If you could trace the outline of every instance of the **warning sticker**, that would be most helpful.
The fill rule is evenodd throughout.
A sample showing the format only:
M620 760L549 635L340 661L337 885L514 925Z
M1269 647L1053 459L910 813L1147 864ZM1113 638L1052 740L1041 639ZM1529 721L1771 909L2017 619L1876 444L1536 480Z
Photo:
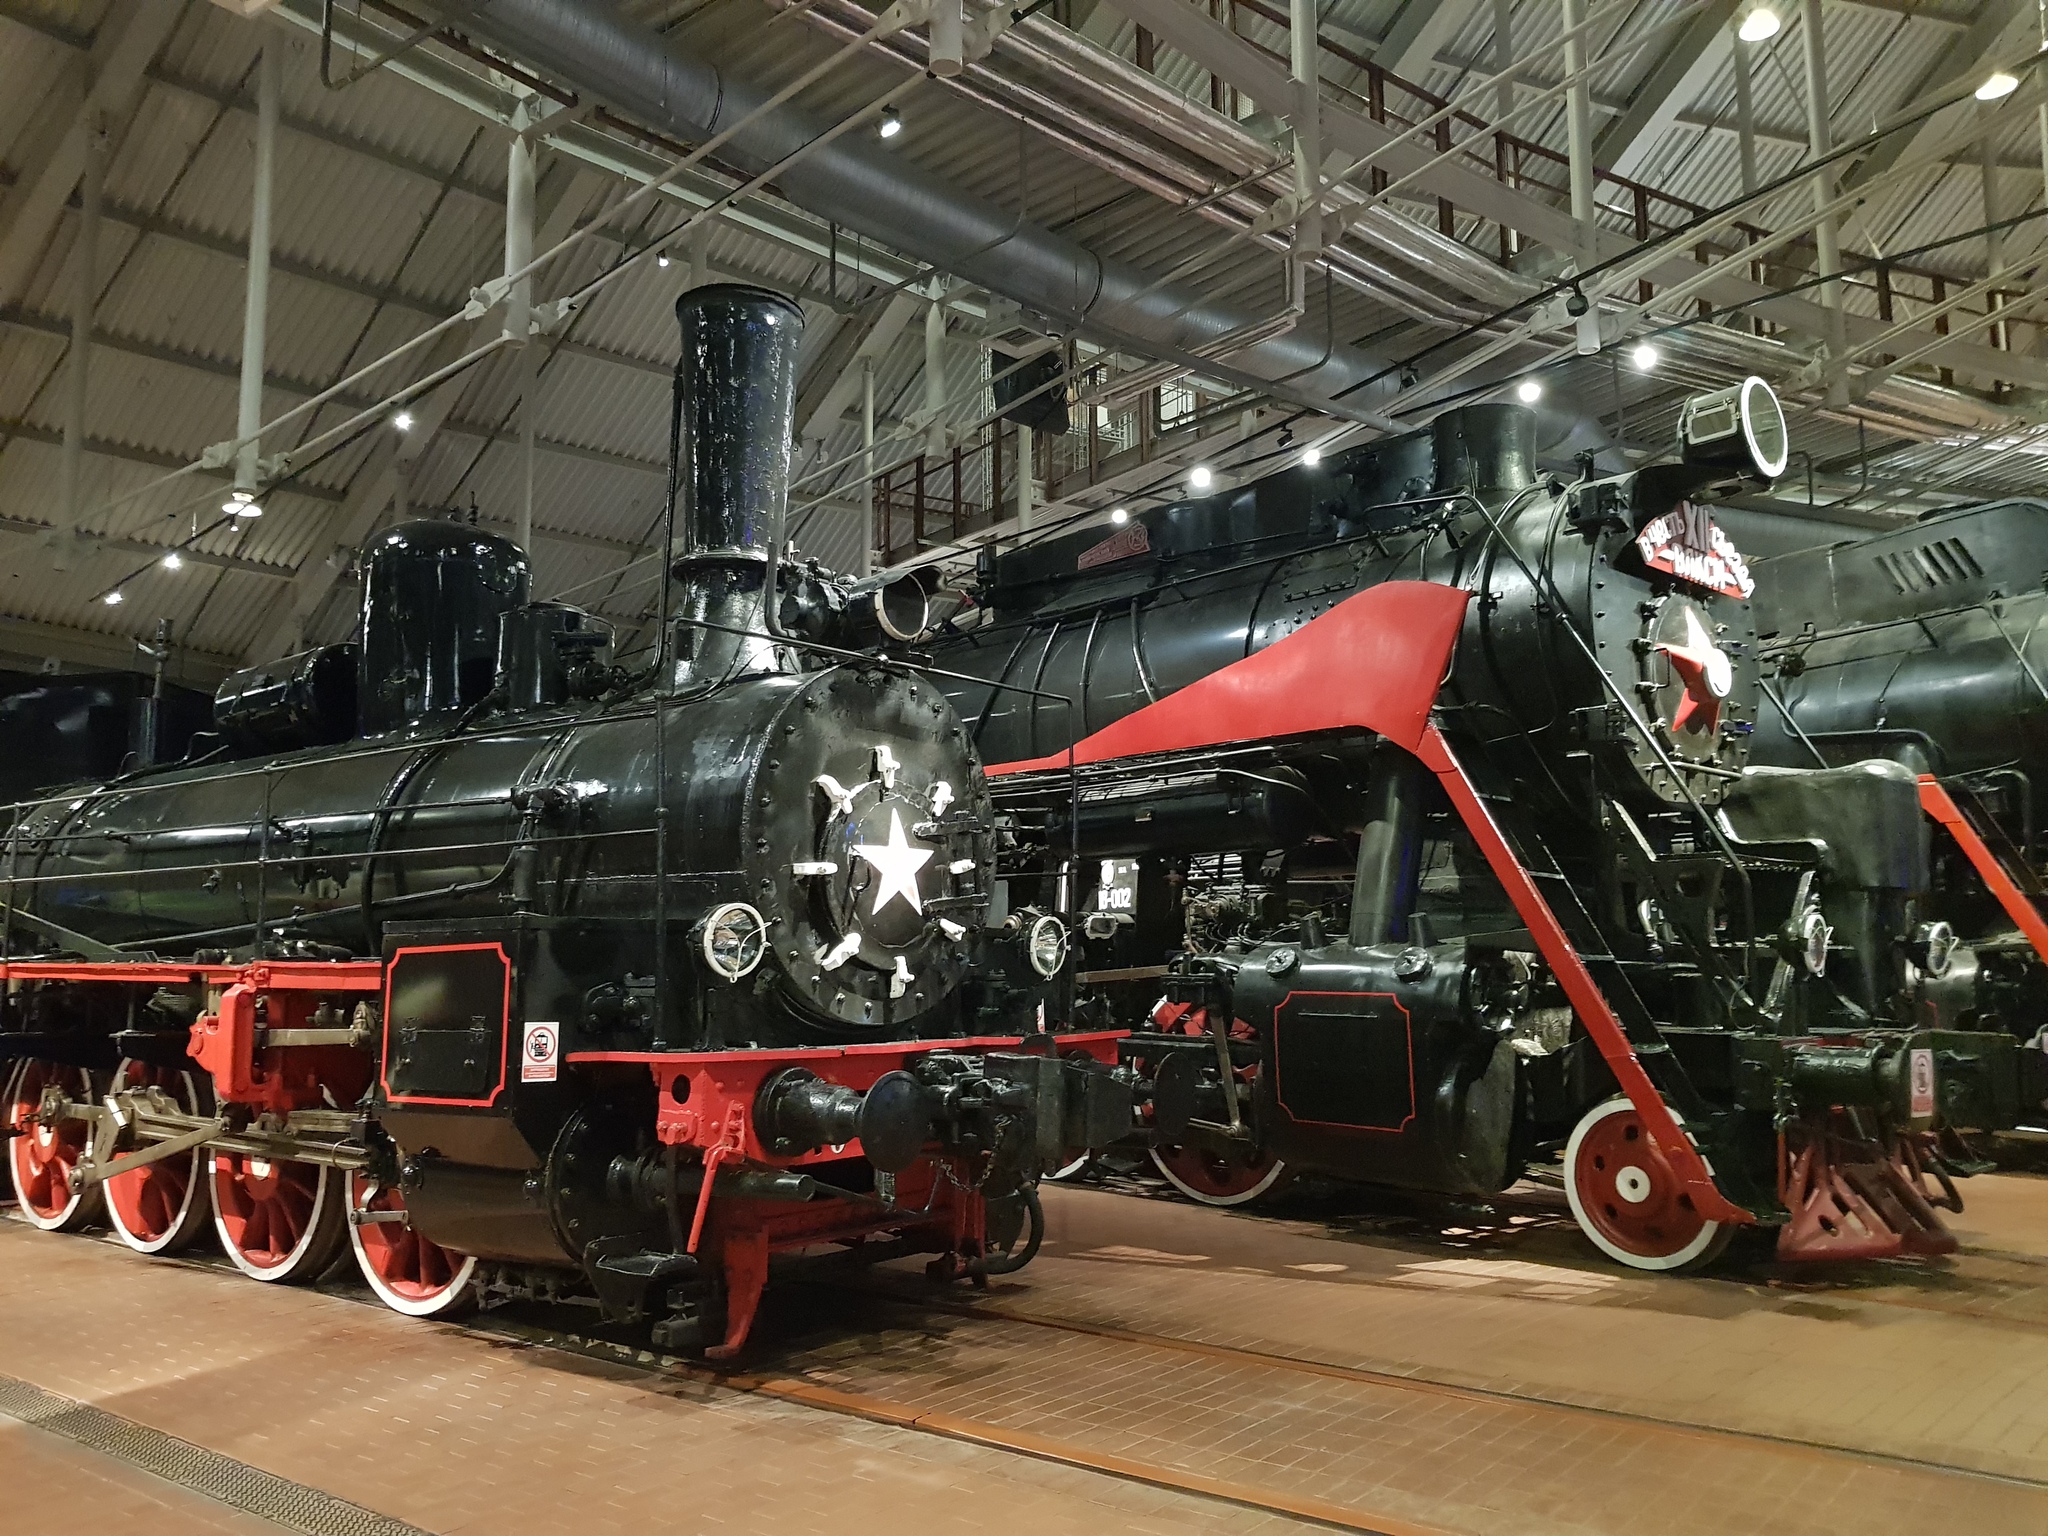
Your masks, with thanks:
M525 1027L522 1051L521 1080L525 1082L552 1082L557 1080L559 1059L559 1025L554 1022L529 1022Z
M1935 1112L1935 1075L1934 1052L1928 1048L1916 1048L1909 1052L1909 1113L1914 1118L1931 1118Z

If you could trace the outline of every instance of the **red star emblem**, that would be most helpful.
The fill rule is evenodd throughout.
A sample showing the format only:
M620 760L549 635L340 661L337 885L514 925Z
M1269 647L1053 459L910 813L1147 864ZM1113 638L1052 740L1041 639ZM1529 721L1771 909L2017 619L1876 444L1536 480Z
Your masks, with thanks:
M1733 665L1726 652L1718 647L1702 623L1696 608L1687 607L1685 644L1661 643L1656 647L1667 655L1686 692L1672 720L1673 731L1714 733L1718 728L1722 703L1732 689Z

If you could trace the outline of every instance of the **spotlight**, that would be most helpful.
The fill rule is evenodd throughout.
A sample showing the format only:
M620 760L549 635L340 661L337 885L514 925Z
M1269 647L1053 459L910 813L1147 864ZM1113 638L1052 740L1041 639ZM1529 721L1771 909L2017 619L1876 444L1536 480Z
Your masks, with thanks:
M102 600L107 606L117 606L124 602L124 594L117 589L106 593Z
M395 429L401 432L409 432L414 424L414 418L408 410L400 409L391 419L391 423Z
M254 492L239 489L232 491L228 500L222 503L221 508L222 512L232 517L241 518L254 518L262 515L263 509L256 500Z
M1532 378L1521 381L1516 388L1516 396L1524 404L1535 404L1543 396L1543 387L1540 381Z
M659 268L665 269L671 266L671 258L667 250L659 251L656 258L656 263Z
M1994 71L1973 92L1978 101L1989 102L2001 99L2016 90L2019 82L2015 76L2003 71Z
M182 568L183 562L182 557L178 551L174 550L168 552L162 557L161 564L164 569L171 571L176 571Z
M1318 447L1311 445L1304 450L1301 457L1301 462L1304 466L1313 468L1319 464L1321 459L1321 454Z
M1197 465L1189 472L1188 483L1195 491L1207 491L1213 483L1213 474L1207 466Z
M1574 283L1565 302L1566 313L1573 318L1581 317L1590 310L1590 302L1578 284Z
M1638 371L1648 372L1654 369L1659 360L1659 352L1655 346L1647 342L1643 342L1634 347L1631 353L1631 361Z
M1782 20L1770 5L1760 3L1749 6L1741 17L1738 28L1738 36L1743 42L1756 43L1765 41L1778 34L1782 27Z
M894 106L885 107L881 115L877 130L879 136L884 139L892 138L900 132L903 126L900 114Z
M1127 523L1129 519L1128 509L1121 507L1113 508L1110 514L1110 519L1113 525L1121 526Z

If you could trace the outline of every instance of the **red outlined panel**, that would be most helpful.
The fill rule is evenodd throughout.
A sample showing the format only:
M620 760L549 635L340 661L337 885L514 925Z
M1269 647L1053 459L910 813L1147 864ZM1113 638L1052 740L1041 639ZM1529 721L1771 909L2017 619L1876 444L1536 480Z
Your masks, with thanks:
M379 1070L379 1082L388 1102L395 1105L429 1105L447 1107L490 1108L503 1096L506 1080L506 1061L511 1003L512 960L500 942L401 947L392 953L386 969L384 1000L384 1035ZM502 992L497 1000L498 1023L493 1086L486 1096L475 1098L399 1094L392 1089L389 1078L394 1022L393 994L400 969L409 957L479 953L495 953L502 973Z
M1415 1080L1413 1024L1411 1012L1391 993L1376 992L1294 991L1283 997L1274 1009L1274 1060L1276 1101L1295 1124L1324 1126L1340 1130L1400 1134L1416 1119L1418 1098ZM1397 1124L1385 1125L1323 1119L1299 1113L1287 1103L1288 1073L1282 1015L1297 999L1385 1000L1399 1016L1404 1046L1403 1056L1407 1094L1407 1110ZM1373 1021L1373 1015L1363 1014L1325 1016L1335 1018L1352 1018L1362 1023ZM1326 1070L1324 1064L1309 1070Z

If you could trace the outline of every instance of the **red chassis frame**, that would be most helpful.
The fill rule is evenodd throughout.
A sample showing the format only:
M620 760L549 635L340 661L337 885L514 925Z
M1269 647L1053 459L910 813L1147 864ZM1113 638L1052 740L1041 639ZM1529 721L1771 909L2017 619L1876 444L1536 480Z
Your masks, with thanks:
M1702 1154L1652 1083L1603 994L1430 716L1456 645L1471 593L1431 582L1386 582L1354 595L1262 651L1207 676L1091 735L1066 752L989 767L990 776L1055 770L1146 755L1348 730L1372 731L1415 755L1442 785L1653 1141L1702 1218L1749 1225L1756 1218L1721 1194Z
M858 1090L930 1053L1016 1049L1025 1037L999 1036L791 1050L690 1053L571 1052L569 1065L637 1064L650 1072L658 1093L657 1137L664 1145L697 1152L705 1171L687 1245L693 1254L708 1243L727 1285L727 1332L707 1354L722 1359L737 1354L755 1320L770 1254L888 1234L922 1239L952 1274L960 1272L959 1255L977 1253L984 1235L984 1205L975 1187L977 1171L929 1156L900 1176L893 1205L828 1199L799 1204L735 1197L712 1200L716 1171L727 1163L794 1170L862 1160L858 1142L788 1158L769 1151L753 1126L752 1106L764 1081L784 1069L801 1066L826 1080ZM321 1105L323 1080L346 1063L348 1093L357 1095L370 1080L371 1066L346 1045L274 1046L259 1044L259 1003L271 1028L300 1028L321 997L384 995L387 969L383 961L267 962L236 966L155 962L18 960L0 963L0 984L43 982L133 986L202 986L220 996L218 1008L197 1018L190 1031L190 1055L213 1080L217 1100L278 1113ZM1120 1031L1057 1036L1061 1055L1082 1054L1114 1066Z
M729 1359L739 1351L755 1319L771 1253L856 1242L882 1233L921 1238L950 1275L959 1272L959 1255L979 1253L985 1230L977 1170L929 1155L898 1177L896 1200L887 1206L846 1199L793 1203L738 1197L712 1199L716 1172L727 1164L795 1170L864 1161L858 1141L792 1156L776 1155L761 1141L751 1111L765 1080L789 1067L801 1067L834 1084L864 1091L885 1075L933 1053L1016 1049L1025 1042L1021 1035L797 1049L708 1052L571 1052L567 1063L642 1065L651 1073L657 1092L657 1137L665 1146L698 1151L704 1173L685 1248L694 1255L708 1238L725 1278L728 1328L723 1342L705 1351L712 1359ZM1062 1056L1080 1054L1114 1066L1123 1030L1053 1036Z

